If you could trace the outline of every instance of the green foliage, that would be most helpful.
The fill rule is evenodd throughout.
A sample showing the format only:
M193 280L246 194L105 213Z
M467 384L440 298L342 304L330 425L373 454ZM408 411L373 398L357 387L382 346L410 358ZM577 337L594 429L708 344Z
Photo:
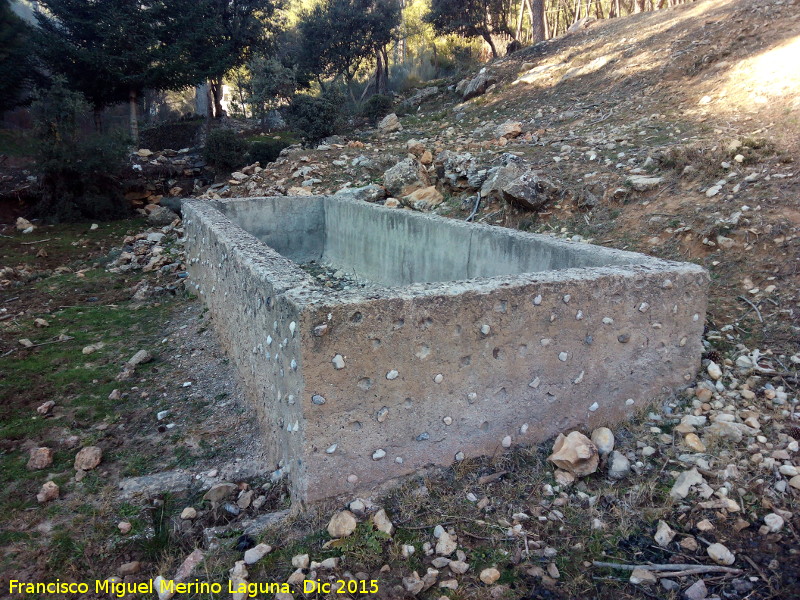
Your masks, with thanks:
M370 122L375 123L383 117L390 113L393 105L393 101L391 97L379 94L371 97L365 104L361 112L364 117L370 120Z
M81 136L77 122L88 106L81 93L68 90L63 80L57 80L51 89L34 102L31 109L34 117L37 142L36 169L40 177L41 199L34 212L50 222L87 219L110 219L124 215L128 209L123 197L120 180L127 155L127 140L119 135L103 135Z
M208 163L215 167L219 171L229 172L246 164L248 147L247 143L231 129L220 128L214 130L209 133L204 150L204 156Z
M399 3L389 0L324 0L302 15L298 27L300 41L296 47L298 67L301 78L305 81L343 76L350 80L363 62L388 45L394 38L396 28L400 21Z
M492 34L504 34L512 35L509 25L513 11L513 2L509 0L431 0L430 10L424 19L441 35L457 34L467 37L482 37L490 46L494 56L499 55L492 39Z
M248 95L247 101L250 105L253 116L263 121L269 112L292 97L297 88L296 67L292 66L286 66L276 58L270 58L260 55L253 58L248 64L248 69L250 76L245 89Z
M140 134L140 147L154 150L171 149L176 150L196 145L198 135L204 124L204 118L199 117L190 119L160 123L142 130Z
M267 140L252 142L250 146L248 162L250 163L259 162L262 166L275 161L279 156L281 152L285 148L292 144L282 139L278 140Z
M343 99L340 94L330 91L320 96L313 96L305 94L297 94L290 105L287 115L290 126L306 138L310 142L316 142L324 138L336 134L340 127L343 119L342 109Z
M31 59L30 28L18 17L11 10L8 0L0 0L0 79L3 83L4 92L0 96L0 112L13 108L22 100L24 88L32 83L32 77L35 73Z

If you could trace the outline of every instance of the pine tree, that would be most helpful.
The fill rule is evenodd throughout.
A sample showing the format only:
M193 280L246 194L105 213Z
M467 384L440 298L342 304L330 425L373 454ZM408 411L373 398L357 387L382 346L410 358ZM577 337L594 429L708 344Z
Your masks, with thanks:
M3 86L4 92L0 97L0 112L13 108L22 101L28 88L33 82L37 74L31 60L30 28L11 10L8 0L0 0L0 80Z

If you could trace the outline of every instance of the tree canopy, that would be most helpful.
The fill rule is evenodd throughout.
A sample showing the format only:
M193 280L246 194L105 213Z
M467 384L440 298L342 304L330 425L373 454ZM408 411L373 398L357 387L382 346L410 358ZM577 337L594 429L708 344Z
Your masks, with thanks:
M302 14L297 27L300 38L297 60L301 78L319 80L344 76L349 82L364 61L392 42L395 29L400 24L400 6L395 0L324 0L319 4Z
M489 45L494 56L499 55L491 35L503 33L511 35L510 26L513 4L512 0L431 0L430 9L426 17L427 21L432 24L437 33L442 35L451 34L457 34L467 37L482 37Z
M36 73L31 58L32 47L30 39L31 31L27 24L12 11L8 0L0 0L0 78L6 91L0 97L0 112L12 108L22 101L26 89L34 80Z

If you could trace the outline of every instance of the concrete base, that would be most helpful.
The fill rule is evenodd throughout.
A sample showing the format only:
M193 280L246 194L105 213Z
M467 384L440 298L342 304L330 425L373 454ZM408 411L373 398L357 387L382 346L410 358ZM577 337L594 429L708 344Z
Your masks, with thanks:
M187 201L183 205L191 281L208 306L215 326L240 372L260 418L274 463L289 474L295 500L308 501L344 494L366 493L384 483L430 466L447 466L456 460L491 453L508 444L533 444L571 428L611 424L626 419L650 400L690 381L699 367L708 278L700 266L660 260L648 256L330 197L281 197L213 202ZM312 260L324 262L376 285L362 290L332 291L320 285L295 264Z

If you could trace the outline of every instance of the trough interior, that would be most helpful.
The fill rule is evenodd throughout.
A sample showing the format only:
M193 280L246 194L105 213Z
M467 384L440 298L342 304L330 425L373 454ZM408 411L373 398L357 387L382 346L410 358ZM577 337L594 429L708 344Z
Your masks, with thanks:
M441 282L578 268L641 264L645 256L604 249L595 246L571 243L539 235L522 234L512 230L442 219L404 210L387 210L370 204L343 201L333 197L254 198L246 201L219 203L218 208L243 229L287 258L297 263L316 261L379 285L400 286L418 283Z

